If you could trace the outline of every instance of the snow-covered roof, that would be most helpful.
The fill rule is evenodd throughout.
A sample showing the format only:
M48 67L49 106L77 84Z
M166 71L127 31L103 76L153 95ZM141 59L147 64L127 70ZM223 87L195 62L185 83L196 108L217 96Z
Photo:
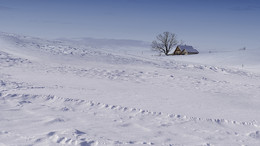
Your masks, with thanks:
M182 52L184 49L188 52L193 53L200 53L198 51L191 46L185 45L178 45L179 48Z

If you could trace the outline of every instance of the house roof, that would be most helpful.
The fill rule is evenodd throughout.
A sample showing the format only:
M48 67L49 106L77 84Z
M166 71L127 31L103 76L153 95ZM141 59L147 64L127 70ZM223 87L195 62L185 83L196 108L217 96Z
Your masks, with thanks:
M192 53L200 53L198 51L191 46L185 45L178 45L179 49L182 51L185 49L187 52Z

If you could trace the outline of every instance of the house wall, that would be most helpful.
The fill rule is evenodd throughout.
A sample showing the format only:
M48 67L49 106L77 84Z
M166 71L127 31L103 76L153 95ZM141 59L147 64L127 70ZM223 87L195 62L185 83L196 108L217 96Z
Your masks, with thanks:
M197 54L199 54L194 52L189 52L188 55Z
M176 55L180 55L181 53L181 49L180 51L179 47L177 47L173 54Z
M184 49L181 53L181 55L188 55L188 52Z

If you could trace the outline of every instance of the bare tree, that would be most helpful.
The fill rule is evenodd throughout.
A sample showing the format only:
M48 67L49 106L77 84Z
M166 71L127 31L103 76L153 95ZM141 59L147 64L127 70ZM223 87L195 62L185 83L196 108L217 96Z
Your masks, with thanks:
M169 53L172 49L172 48L178 44L177 37L176 39L176 34L168 32L164 32L163 34L159 34L156 38L158 40L154 40L152 43L152 46L153 50L157 51L161 53L164 53L165 55L169 55Z

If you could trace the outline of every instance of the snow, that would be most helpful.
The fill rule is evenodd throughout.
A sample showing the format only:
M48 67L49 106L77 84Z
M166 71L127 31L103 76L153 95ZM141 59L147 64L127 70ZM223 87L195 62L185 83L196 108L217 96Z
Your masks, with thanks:
M147 42L125 40L93 39L69 39L49 40L0 32L0 145L132 145L242 145L260 145L260 116L260 80L259 53L258 49L235 50L228 52L205 52L197 55L181 56L159 56L151 52Z
M260 52L260 48L252 49L251 47L250 49L242 50L241 49L233 50L228 51L224 49L221 49L217 51L204 51L201 53L196 55L188 56L181 56L175 57L175 60L182 61L191 62L195 62L200 64L204 64L217 66L221 66L226 67L226 66L230 67L234 67L239 69L257 73L259 73L260 64L259 66L260 58L259 56Z

